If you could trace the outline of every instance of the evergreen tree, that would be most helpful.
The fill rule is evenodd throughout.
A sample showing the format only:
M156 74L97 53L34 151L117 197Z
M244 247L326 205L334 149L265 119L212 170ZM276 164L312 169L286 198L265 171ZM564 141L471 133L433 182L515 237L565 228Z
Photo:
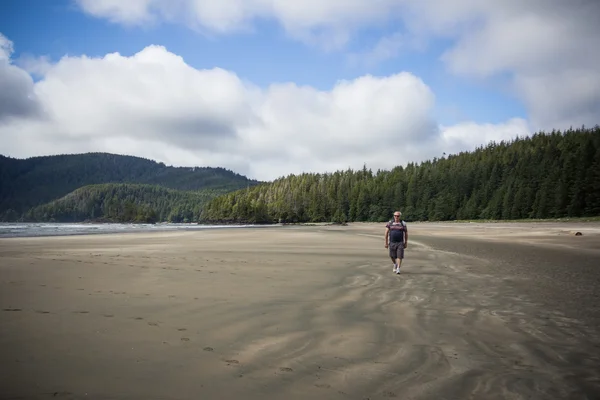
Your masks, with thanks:
M267 205L265 220L276 221L282 218L289 222L350 221L386 221L393 210L402 210L406 220L494 219L554 218L572 216L600 216L600 127L584 128L562 132L538 133L530 137L481 146L474 151L426 161L419 164L409 163L404 167L398 166L389 171L378 170L375 174L369 169L337 171L332 173L292 175L240 191L225 194L210 201L202 214L204 221L218 221L225 215L235 214L234 220L253 220L255 216L246 211L256 198L263 198Z

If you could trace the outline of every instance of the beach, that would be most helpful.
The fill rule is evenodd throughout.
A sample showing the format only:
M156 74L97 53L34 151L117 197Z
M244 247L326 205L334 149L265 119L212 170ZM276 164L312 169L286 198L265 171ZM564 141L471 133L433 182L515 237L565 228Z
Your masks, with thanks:
M280 227L9 238L0 239L0 362L3 366L0 394L1 399L359 399L592 399L600 397L600 223L529 223L517 224L409 223L409 243L400 275L395 275L384 245L384 224L356 223L347 225L293 225Z

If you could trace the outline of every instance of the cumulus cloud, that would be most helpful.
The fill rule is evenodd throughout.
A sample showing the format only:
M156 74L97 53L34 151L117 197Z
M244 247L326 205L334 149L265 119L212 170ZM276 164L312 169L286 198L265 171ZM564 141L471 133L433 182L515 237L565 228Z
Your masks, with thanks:
M484 7L474 8L469 18L465 16L460 29L452 33L457 39L456 44L445 52L442 58L453 73L481 78L510 75L513 93L520 97L528 109L533 129L563 129L571 126L594 125L600 122L600 51L597 44L600 40L600 2L593 0L581 0L570 2L555 0L534 0L527 2L505 1L492 1ZM445 26L456 20L441 10L428 23ZM460 0L467 5L471 0Z
M422 49L423 44L439 37L452 43L441 57L451 72L477 78L509 77L512 91L528 109L532 126L535 130L597 124L600 119L600 99L588 92L600 93L600 46L600 2L596 0L531 0L526 2L515 0L456 0L451 2L444 0L331 0L327 1L311 0L302 1L276 0L224 0L220 2L209 0L77 0L82 10L90 14L122 23L144 23L163 20L181 22L206 31L224 34L249 28L253 22L262 19L277 20L291 36L308 43L331 49L342 49L362 28L382 26L387 23L395 23L402 27L401 32L383 38L371 49L349 55L354 64L361 59L369 65L395 56L403 49ZM581 92L583 82L589 86Z
M13 42L0 33L0 124L3 119L7 119L15 117L34 117L38 115L40 111L39 105L33 90L33 80L29 74L11 63L11 58L13 51Z
M270 180L290 173L325 172L348 168L361 168L364 163L374 169L386 169L450 152L473 148L485 141L510 135L510 127L501 126L496 136L494 126L486 127L485 136L448 134L462 130L441 130L431 116L436 99L430 88L416 76L406 72L384 77L366 75L350 81L340 81L328 91L290 83L274 84L262 89L239 78L235 73L221 69L198 70L187 64L184 59L161 46L150 46L129 57L114 53L97 58L69 56L45 67L43 78L13 93L16 99L29 92L43 111L44 118L32 118L25 114L14 114L9 118L0 117L0 153L20 157L47 154L100 151L137 155L174 165L197 165L222 166L258 179ZM0 82L12 79L12 75L28 76L26 72L5 61L12 70L1 70ZM522 126L517 126L513 133L520 133Z

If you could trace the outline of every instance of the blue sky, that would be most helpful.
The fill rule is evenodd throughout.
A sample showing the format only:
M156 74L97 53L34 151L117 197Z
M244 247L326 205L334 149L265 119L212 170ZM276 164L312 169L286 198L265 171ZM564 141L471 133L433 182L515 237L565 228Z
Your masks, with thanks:
M491 0L481 3L468 0L414 2L406 0L329 0L298 2L283 0L228 0L228 4L207 0L140 0L135 2L106 0L3 0L0 9L0 154L18 157L75 152L102 151L146 157L172 165L223 166L257 179L271 179L291 173L320 172L364 166L387 169L475 148L496 141L525 136L537 131L600 123L600 49L600 29L593 15L600 15L600 1L585 0L572 6L560 0L532 0L526 3Z
M413 72L432 88L437 98L436 118L444 125L454 124L466 119L481 123L499 123L513 117L526 117L526 113L521 103L503 89L502 82L480 82L474 79L456 77L447 73L439 58L448 43L444 39L431 43L426 51L414 50L374 65L356 64L349 60L348 53L363 53L376 44L380 37L393 33L390 27L367 29L357 37L343 53L316 49L287 37L282 29L274 22L260 22L252 34L233 34L217 37L208 37L181 25L165 23L152 27L127 27L84 14L70 0L4 0L0 20L1 32L15 43L15 58L24 53L39 56L47 56L56 61L66 54L75 55L102 56L113 51L130 56L150 44L158 44L183 57L187 63L197 68L221 67L235 72L241 77L262 86L275 82L294 82L300 85L309 85L323 90L331 88L339 79L352 79L365 74L387 75L402 71Z

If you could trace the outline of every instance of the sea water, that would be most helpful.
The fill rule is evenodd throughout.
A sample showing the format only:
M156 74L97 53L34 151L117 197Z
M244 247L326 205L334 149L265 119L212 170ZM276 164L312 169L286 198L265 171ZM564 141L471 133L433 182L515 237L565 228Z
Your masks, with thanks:
M0 223L0 238L13 237L29 237L52 236L80 235L117 233L162 231L185 230L221 229L230 228L261 227L266 227L269 225L212 225L165 223L149 224L107 223Z

